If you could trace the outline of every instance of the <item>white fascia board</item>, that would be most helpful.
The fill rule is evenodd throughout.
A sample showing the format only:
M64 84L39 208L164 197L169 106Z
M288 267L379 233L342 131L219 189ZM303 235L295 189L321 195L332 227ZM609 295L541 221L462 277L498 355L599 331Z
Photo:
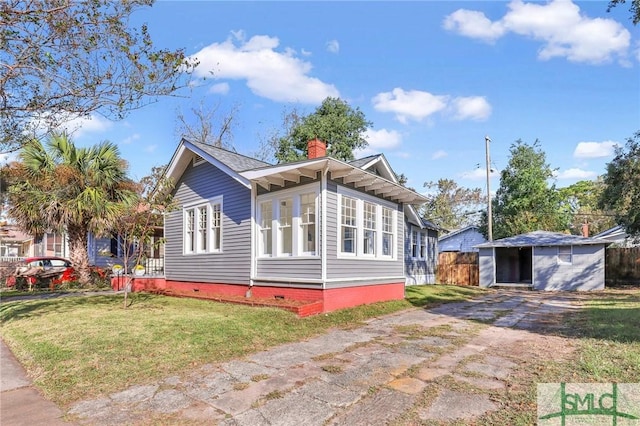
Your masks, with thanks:
M240 173L240 176L248 180L253 180L281 173L285 173L302 168L305 169L312 169L316 171L321 171L328 160L327 158L321 158L314 161L291 163L245 171Z

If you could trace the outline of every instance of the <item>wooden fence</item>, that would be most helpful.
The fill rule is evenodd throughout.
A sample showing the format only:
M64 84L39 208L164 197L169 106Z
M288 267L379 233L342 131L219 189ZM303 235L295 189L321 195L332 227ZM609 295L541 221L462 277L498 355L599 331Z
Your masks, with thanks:
M444 252L439 254L438 258L437 275L437 282L443 284L471 285L475 286L479 285L479 257L477 252L469 252L465 253L453 252Z
M627 285L640 285L640 247L632 248L607 248L605 256L605 280L606 286Z

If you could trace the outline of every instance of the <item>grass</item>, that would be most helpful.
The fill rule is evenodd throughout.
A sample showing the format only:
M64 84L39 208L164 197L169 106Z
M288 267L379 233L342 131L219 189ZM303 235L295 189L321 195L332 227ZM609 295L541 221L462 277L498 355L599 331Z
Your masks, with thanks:
M5 301L0 306L1 335L34 379L35 383L48 398L62 406L81 399L92 398L122 389L134 384L141 384L183 372L206 363L221 362L284 343L305 339L335 327L349 328L362 324L364 320L417 306L426 306L451 301L461 301L484 292L479 289L450 286L421 286L407 288L407 300L372 304L302 319L289 312L274 308L257 308L185 298L177 298L139 293L131 294L132 306L122 309L122 295L107 295L41 300Z

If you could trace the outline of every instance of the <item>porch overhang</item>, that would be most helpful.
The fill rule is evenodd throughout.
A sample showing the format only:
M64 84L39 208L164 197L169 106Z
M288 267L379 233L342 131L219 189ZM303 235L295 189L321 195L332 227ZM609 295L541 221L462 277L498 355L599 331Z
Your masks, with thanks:
M327 157L245 171L238 173L244 178L257 184L267 190L271 190L272 186L284 187L287 182L299 183L302 176L313 179L317 177L317 172L330 173L333 180L342 178L343 184L349 184L356 188L399 203L414 204L421 204L427 201L426 197L387 179L341 161Z

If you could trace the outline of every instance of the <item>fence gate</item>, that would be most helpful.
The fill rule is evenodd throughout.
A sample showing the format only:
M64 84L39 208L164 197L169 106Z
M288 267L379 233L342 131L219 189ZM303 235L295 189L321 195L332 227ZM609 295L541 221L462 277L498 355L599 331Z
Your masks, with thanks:
M479 253L475 252L443 252L438 255L437 278L437 282L443 284L470 285L475 286L479 286Z
M636 285L640 284L640 247L634 247L632 248L607 248L605 252L605 286L628 285Z

